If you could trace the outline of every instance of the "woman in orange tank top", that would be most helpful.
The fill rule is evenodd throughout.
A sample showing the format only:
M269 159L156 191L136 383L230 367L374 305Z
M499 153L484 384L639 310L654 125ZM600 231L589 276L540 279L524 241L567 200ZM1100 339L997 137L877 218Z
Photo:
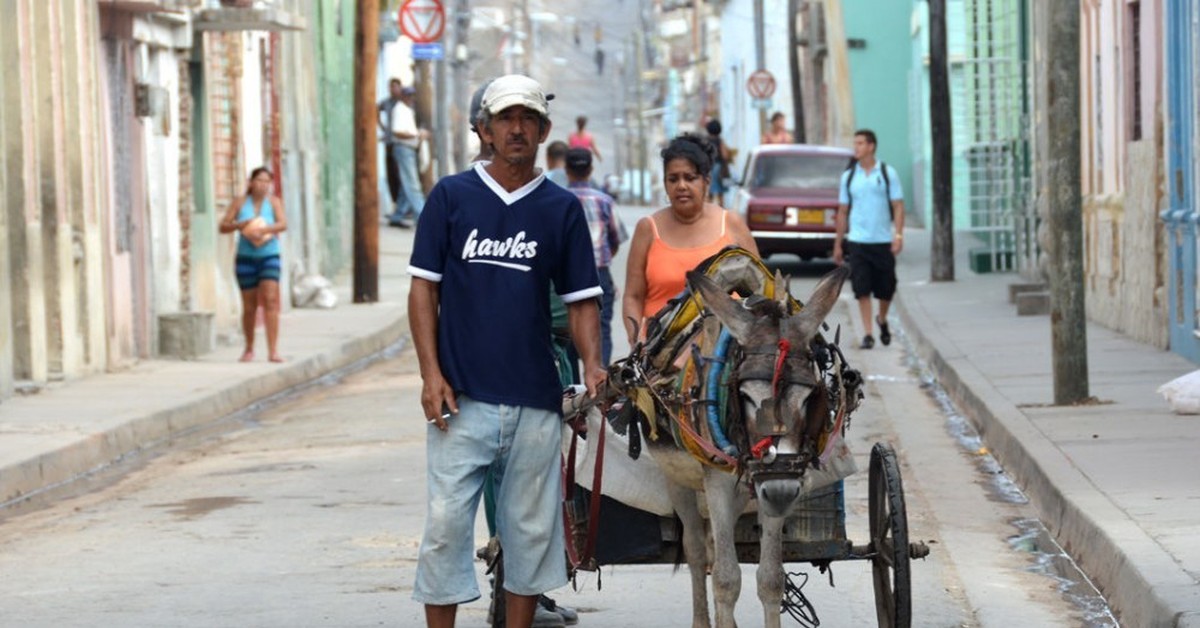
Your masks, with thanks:
M637 338L632 320L641 321L657 313L668 301L685 289L685 274L705 259L731 244L739 245L758 255L758 251L747 226L739 216L707 201L715 149L705 140L696 136L684 135L674 139L662 152L665 188L670 199L670 206L638 221L630 246L624 299L622 303L623 315L631 345Z

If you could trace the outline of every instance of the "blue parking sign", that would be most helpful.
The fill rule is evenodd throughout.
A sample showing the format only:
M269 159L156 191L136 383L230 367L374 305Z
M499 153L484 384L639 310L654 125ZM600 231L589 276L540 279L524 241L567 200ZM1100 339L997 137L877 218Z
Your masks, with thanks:
M412 48L411 55L414 60L439 60L444 58L444 45L441 41L429 43L413 43Z

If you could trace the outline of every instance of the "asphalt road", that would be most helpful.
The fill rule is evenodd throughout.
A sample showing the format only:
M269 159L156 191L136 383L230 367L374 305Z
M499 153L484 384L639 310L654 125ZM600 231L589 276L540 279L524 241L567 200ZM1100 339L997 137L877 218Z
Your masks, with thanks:
M422 609L409 599L424 512L424 423L418 409L419 379L412 351L406 350L361 372L243 420L236 430L194 445L166 452L115 484L0 523L0 624L18 626L413 626L421 624ZM1037 536L1036 518L1018 492L1012 491L953 414L947 414L908 356L901 331L891 347L864 351L847 349L848 359L868 376L868 397L850 427L850 445L863 471L846 481L847 530L851 540L866 542L866 458L874 441L894 442L902 463L911 538L929 543L931 556L912 565L915 626L1105 626L1104 604L1061 577L1040 573L1063 560ZM583 626L685 626L691 617L687 575L663 565L605 567L603 591L588 574L580 578L579 592L567 588L553 593L560 603L580 608ZM850 562L834 564L832 581L803 564L788 569L810 573L806 591L826 626L871 626L875 611L868 563ZM760 625L762 613L753 590L753 565L745 565L738 617L742 626ZM792 291L803 298L828 266L781 265L796 278ZM482 599L461 609L459 626L485 627L486 602ZM850 330L849 301L843 297L828 322ZM622 214L632 223L643 211L628 210ZM485 528L480 520L476 538L482 545Z

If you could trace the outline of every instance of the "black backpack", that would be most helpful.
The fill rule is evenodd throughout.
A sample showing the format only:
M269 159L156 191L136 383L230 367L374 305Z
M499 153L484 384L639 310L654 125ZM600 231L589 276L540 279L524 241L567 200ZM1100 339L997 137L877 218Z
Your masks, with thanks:
M847 196L849 200L847 204L847 216L852 207L853 199L850 190L850 184L856 172L856 167L858 163L858 159L853 157L850 160L846 169L849 173L845 183ZM879 161L878 166L882 175L885 185L885 193L892 216L893 223L895 221L894 208L891 204L890 193L890 181L887 167L885 162Z

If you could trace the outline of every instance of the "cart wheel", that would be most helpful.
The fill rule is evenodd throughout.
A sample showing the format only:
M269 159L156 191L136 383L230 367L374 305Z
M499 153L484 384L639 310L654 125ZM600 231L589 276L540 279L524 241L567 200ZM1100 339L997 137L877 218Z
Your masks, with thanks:
M489 623L493 628L505 628L506 624L506 597L504 591L504 561L503 550L497 560L493 575L491 598L488 615Z
M910 562L907 520L901 476L894 449L888 443L876 443L872 449L869 471L869 514L871 546L874 551L872 563L878 623L881 628L908 628L911 624L911 603Z

